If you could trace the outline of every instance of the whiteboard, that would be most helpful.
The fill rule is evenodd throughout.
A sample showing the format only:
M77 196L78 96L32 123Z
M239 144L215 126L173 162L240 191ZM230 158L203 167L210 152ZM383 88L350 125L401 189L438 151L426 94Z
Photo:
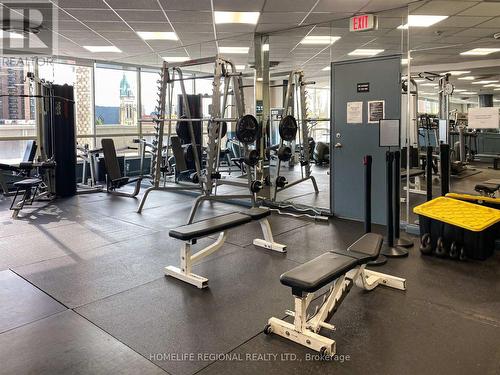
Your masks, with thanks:
M400 119L383 119L379 121L379 147L400 147Z
M499 107L482 107L480 108L470 108L468 111L468 128L475 129L498 129L500 121L499 111Z

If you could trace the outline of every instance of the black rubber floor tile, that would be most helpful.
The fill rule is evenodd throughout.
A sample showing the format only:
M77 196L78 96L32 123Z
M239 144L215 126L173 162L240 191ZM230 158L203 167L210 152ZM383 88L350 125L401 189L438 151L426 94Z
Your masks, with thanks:
M1 373L7 375L30 374L132 374L164 374L165 372L158 367L88 321L69 310L13 330L0 334L0 353Z
M180 374L192 373L210 363L210 358L199 358L198 353L208 354L226 352L253 336L261 329L268 316L282 313L289 298L289 291L281 286L278 280L280 274L294 266L279 254L266 254L250 249L241 250L194 267L193 272L209 278L209 289L201 290L170 277L158 280L131 290L85 306L76 310L127 345L147 357L158 354L154 362L171 373ZM177 357L168 361L163 353ZM191 355L195 355L195 360L182 360Z
M376 289L371 292L356 291L347 297L332 321L338 329L334 334L326 334L336 340L337 356L321 360L317 353L295 343L273 335L267 336L262 333L230 353L224 360L216 362L199 373L204 375L249 374L285 374L289 375L328 374L361 374L368 373L376 375L425 374L481 374L494 375L500 373L500 349L498 345L498 338L500 334L500 322L492 322L461 314L438 305L412 300L398 291Z
M0 333L46 317L65 310L65 307L50 297L10 270L0 271Z
M0 238L0 269L12 268L66 255L71 255L77 259L82 252L137 236L154 232L152 230L118 220L107 217L100 217L99 219L91 218L82 218L78 223L51 228L38 227L35 232Z
M78 258L67 256L61 257L16 268L15 271L44 291L71 308L78 307L164 277L164 267L171 265L178 266L180 261L179 252L183 242L168 237L166 233L158 232L91 250L80 254ZM226 244L222 249L204 260L209 261L234 251L246 251ZM194 253L202 247L214 241L207 239L202 239L193 248Z

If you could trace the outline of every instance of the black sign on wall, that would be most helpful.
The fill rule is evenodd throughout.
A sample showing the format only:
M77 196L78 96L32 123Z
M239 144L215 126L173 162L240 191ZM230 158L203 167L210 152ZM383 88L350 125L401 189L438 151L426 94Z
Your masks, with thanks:
M370 83L368 82L364 82L366 83L357 83L357 91L358 93L369 92L370 90Z

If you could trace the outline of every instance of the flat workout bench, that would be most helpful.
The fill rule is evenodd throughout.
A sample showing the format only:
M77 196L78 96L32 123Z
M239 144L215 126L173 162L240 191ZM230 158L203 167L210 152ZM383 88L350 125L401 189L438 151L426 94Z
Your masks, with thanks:
M401 290L406 290L406 283L404 279L364 269L367 263L377 258L380 252L384 237L373 233L368 233L359 239L346 250L338 250L330 251L281 275L280 279L281 283L292 288L292 293L295 300L295 311L286 311L287 315L292 316L294 320L293 324L273 317L269 319L264 331L267 334L274 333L324 354L331 355L335 354L335 341L318 333L323 328L334 331L335 327L328 323L350 290L354 283L366 290L371 290L380 284ZM328 292L324 295L322 304L316 308L315 312L309 318L307 311L316 291L333 282Z
M178 227L169 231L169 236L186 242L180 250L180 267L168 266L165 269L165 274L171 276L200 288L204 288L208 286L208 279L192 273L192 266L202 259L220 249L224 243L227 237L227 230L231 229L255 220L258 220L263 231L264 239L254 239L253 244L257 246L283 253L286 252L286 246L274 242L272 232L267 218L271 213L270 209L256 207L249 210L222 215ZM197 243L197 239L209 236L216 233L221 233L215 242L194 254L191 254L191 246Z

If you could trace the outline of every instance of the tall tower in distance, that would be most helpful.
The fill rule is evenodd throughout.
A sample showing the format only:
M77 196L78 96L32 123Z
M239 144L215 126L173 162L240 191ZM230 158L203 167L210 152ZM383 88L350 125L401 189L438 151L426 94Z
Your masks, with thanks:
M135 99L135 96L132 91L129 83L124 72L121 82L120 80L120 124L124 125L135 126L137 125L137 107Z

